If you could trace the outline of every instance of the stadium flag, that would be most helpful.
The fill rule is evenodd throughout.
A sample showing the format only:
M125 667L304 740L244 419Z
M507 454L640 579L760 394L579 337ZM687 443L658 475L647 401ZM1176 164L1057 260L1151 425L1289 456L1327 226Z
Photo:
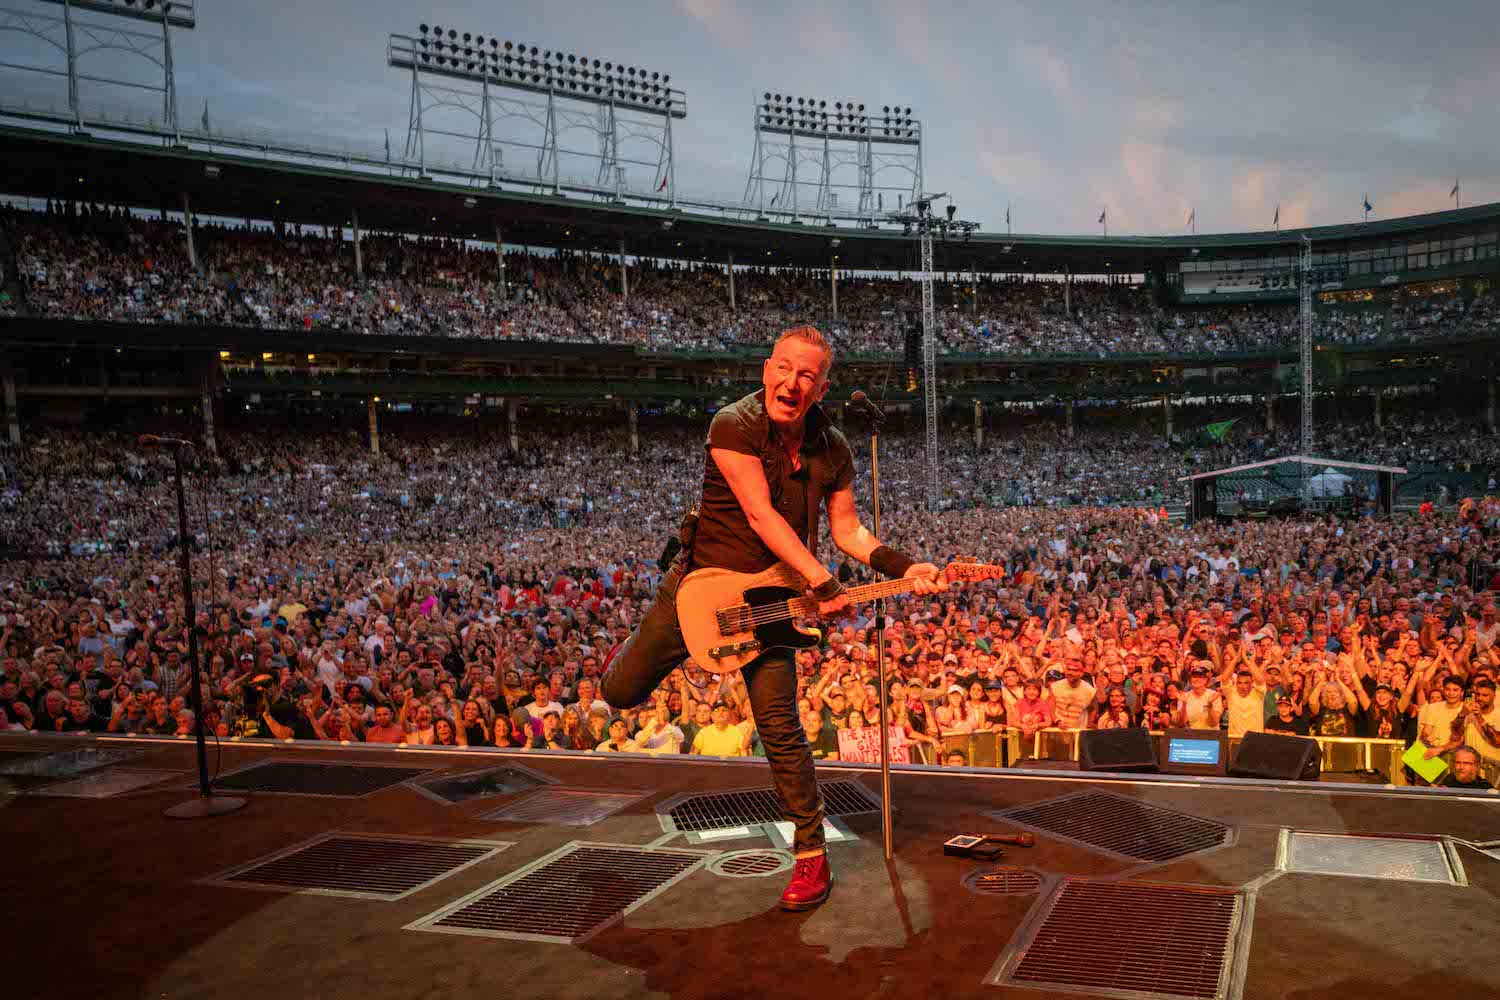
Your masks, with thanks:
M1195 226L1195 208L1190 210L1187 217L1186 225L1190 230Z
M1211 440L1218 442L1222 442L1227 439L1228 433L1230 429L1239 418L1235 418L1230 420L1208 424L1205 428L1205 431Z
M1098 222L1101 224L1105 224L1107 215L1107 208L1103 210L1098 218Z
M769 207L774 207L779 197L779 192L774 194Z
M386 162L390 163L391 155L391 148L388 127L385 130L385 154Z
M1005 216L1007 228L1007 234L1010 235L1011 223L1011 206L1008 202Z
M1368 215L1372 210L1372 206L1366 193L1362 200L1364 216L1364 221L1368 222Z
M1273 225L1279 232L1279 202L1275 209L1275 213L1273 219Z
M1457 177L1453 186L1450 192L1450 196L1455 200L1455 207L1457 208L1461 207L1460 194L1460 181Z
M1107 205L1101 212L1098 221L1103 227L1103 233L1106 238L1108 234L1107 219Z
M207 100L205 100L204 107L201 119L201 126L204 132L206 133L211 131L208 104Z
M657 189L657 194L664 190L668 183L669 174L665 174L661 183Z

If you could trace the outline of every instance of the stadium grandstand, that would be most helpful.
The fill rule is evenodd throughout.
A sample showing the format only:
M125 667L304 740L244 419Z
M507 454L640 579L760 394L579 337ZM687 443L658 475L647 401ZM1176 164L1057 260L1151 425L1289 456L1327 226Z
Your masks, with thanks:
M744 679L686 660L639 707L617 710L599 698L605 664L651 604L684 513L695 504L709 417L762 384L761 363L782 330L815 325L835 347L837 377L824 408L852 441L859 506L871 507L870 444L846 399L859 387L889 414L880 447L882 538L942 565L971 557L1005 572L946 594L892 599L881 663L873 602L851 604L797 660L799 712L819 766L858 776L886 678L892 731L908 761L899 786L941 819L915 818L936 857L948 823L1037 825L979 805L957 817L911 776L980 782L998 774L1064 783L1099 730L1146 729L1165 769L1171 732L1208 731L1228 749L1277 731L1312 739L1324 789L1424 796L1430 815L1381 826L1457 844L1441 809L1499 776L1500 435L1495 366L1500 339L1500 203L1347 225L1215 234L1088 236L945 229L937 216L929 271L908 209L932 189L918 171L891 213L868 184L841 213L821 194L802 211L771 205L762 167L742 204L695 200L668 164L628 191L623 155L585 182L503 173L499 159L445 166L416 114L403 152L358 156L176 121L138 123L0 102L0 361L5 423L0 445L0 734L19 752L123 748L177 778L200 723L235 772L289 739L298 759L332 765L399 746L425 801L449 794L424 785L442 752L484 753L524 784L456 793L444 803L562 782L622 800L586 823L618 824L597 839L662 834L684 853L739 834L626 808L658 777L587 777L602 752L644 762L766 756ZM1287 805L1259 800L1237 834L1210 847L1278 855L1256 824ZM189 439L184 538L172 453L145 446L141 434ZM412 73L417 108L426 24L418 37L392 36L390 65ZM642 75L633 110L659 118L667 158L676 119ZM522 818L501 839L462 842L550 858ZM304 836L288 812L273 835L223 845L251 857ZM829 807L836 835L877 840L867 817ZM816 125L778 125L769 101L757 118L757 147ZM380 793L354 807L349 829L381 830ZM866 567L824 550L826 566L847 584L868 580ZM197 621L186 622L178 546L189 549ZM457 831L469 818L412 823L408 842ZM1107 846L1111 877L1156 860ZM1201 808L1188 792L1155 790L1163 813ZM205 877L231 862L198 844L190 855ZM596 954L625 963L617 935L652 932L615 926ZM162 38L196 24L152 6ZM760 780L744 771L704 779L733 792ZM118 799L122 822L143 823L139 795ZM692 770L670 773L673 795L694 793ZM585 936L517 930L550 947ZM1211 880L1200 866L1162 881ZM32 832L64 813L29 813ZM1243 892L1239 870L1212 879Z

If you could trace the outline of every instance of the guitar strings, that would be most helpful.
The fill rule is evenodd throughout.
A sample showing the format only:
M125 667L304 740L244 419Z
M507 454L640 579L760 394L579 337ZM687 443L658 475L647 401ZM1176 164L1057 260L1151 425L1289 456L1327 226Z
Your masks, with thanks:
M816 610L816 602L809 598L796 598L755 609L747 617L750 627L792 618L808 611ZM911 589L912 583L906 580L885 581L854 589L849 593L852 601L883 598ZM988 574L979 572L977 567L958 572L967 583L967 578L979 579ZM812 605L801 610L792 609L794 604ZM988 571L994 568L985 566Z

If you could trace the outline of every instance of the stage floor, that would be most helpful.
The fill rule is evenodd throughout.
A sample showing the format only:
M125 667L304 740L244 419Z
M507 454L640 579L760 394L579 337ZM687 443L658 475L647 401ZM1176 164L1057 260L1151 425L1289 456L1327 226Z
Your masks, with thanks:
M762 762L224 745L225 784L345 782L345 792L386 785L353 798L250 790L244 810L208 820L168 820L161 810L193 796L194 760L190 743L0 738L0 873L11 915L9 996L197 998L628 998L1175 996L1323 998L1500 996L1500 969L1490 956L1500 917L1500 860L1480 848L1500 839L1500 799L1352 788L939 771L894 772L894 859L883 859L877 772L837 766L819 769L834 815L829 853L837 881L828 904L806 915L775 908L787 876L781 831L763 821L770 776ZM987 864L944 856L941 843L955 833L1037 831L1037 844ZM63 759L63 764L105 764L77 779L43 775L43 757L78 747L126 758ZM441 778L500 767L509 771L444 784ZM443 796L486 790L487 794L450 804Z

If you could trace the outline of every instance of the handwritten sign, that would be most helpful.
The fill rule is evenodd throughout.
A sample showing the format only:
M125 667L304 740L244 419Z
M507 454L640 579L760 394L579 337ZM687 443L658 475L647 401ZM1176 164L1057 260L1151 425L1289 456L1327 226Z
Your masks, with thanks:
M1411 746L1402 757L1402 762L1430 784L1436 784L1449 768L1445 760L1440 756L1425 758L1426 747L1419 740Z
M868 726L858 729L838 729L839 754L842 761L880 763L880 734L875 726ZM889 730L889 760L893 763L909 763L909 744L902 729L893 726Z

